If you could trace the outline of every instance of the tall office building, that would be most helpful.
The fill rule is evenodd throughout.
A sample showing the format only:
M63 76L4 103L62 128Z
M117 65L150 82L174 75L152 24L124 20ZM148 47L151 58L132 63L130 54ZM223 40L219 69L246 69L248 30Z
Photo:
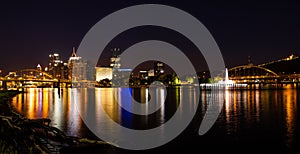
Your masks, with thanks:
M61 63L60 58L58 53L53 53L55 54L50 54L49 57L50 61L49 62L49 70L48 68L49 74L50 74L54 76L55 76L55 75L57 72L57 67L60 63L60 61Z
M161 62L157 61L155 62L154 63L154 75L156 76L160 76L158 75L164 74L164 64Z
M69 80L78 81L87 80L87 62L86 62L80 57L76 55L75 48L73 48L73 51L71 56L68 61L69 75Z
M68 75L66 70L68 69L66 65L66 63L65 65L61 59L60 61L60 57L58 53L52 53L54 54L50 54L49 57L50 58L49 65L47 71L47 72L55 78L58 79L67 79L67 77Z
M114 67L117 68L117 69L121 67L120 62L119 51L120 53L120 48L113 48L112 50L111 48L112 56L110 59L110 67Z

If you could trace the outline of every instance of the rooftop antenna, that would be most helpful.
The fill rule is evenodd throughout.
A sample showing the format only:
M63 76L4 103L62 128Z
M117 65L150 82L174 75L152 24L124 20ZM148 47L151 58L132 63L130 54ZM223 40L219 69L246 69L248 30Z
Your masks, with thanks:
M73 48L71 57L76 57L76 51L74 46Z

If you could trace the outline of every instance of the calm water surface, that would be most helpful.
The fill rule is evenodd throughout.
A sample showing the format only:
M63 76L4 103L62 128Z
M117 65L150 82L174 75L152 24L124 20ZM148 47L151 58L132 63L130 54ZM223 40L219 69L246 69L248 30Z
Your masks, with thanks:
M200 103L197 109L197 113L188 128L179 136L169 143L160 147L146 151L150 153L157 152L184 152L188 150L202 151L221 152L243 153L247 152L260 153L264 152L289 153L299 153L300 145L299 127L300 91L295 89L286 89L284 90L231 90L217 94L223 100L224 105L217 121L207 134L200 136L198 134L198 130L208 102L212 95L216 95L209 91L200 91ZM161 103L162 107L156 112L147 116L139 116L131 114L120 107L112 94L117 94L119 103L131 103L131 97L126 95L123 88L97 88L93 91L86 89L62 89L60 90L52 88L31 88L27 89L27 93L21 94L14 98L12 102L13 107L20 113L31 119L40 118L49 118L52 120L51 124L65 132L68 135L92 138L97 138L87 127L81 119L77 109L87 109L92 108L97 121L101 121L102 116L99 111L97 106L102 105L105 110L113 120L126 127L134 129L145 129L154 128L162 124L172 117L176 110L181 96L187 95L190 101L185 103L194 103L193 105L196 109L195 98L195 94L192 88L168 88L167 92L157 89L155 99L157 103ZM144 88L137 89L129 89L132 94L134 99L143 103L147 102L150 98L148 89ZM87 104L77 105L81 102L87 101L89 93L95 92L95 105L91 107ZM122 152L139 152L137 151L119 150ZM166 95L166 101L163 99Z

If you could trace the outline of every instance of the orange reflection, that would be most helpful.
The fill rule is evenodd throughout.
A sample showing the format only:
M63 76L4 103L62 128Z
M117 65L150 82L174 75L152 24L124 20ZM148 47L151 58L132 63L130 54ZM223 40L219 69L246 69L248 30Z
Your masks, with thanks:
M121 95L120 95L122 90L117 88L104 88L106 89L101 89L100 101L103 108L112 119L117 120L119 118L120 112L118 109L118 104L115 99L117 99L118 100L120 104L125 103L131 103L129 102L122 102L121 99ZM114 113L119 113L119 115L117 114Z
M287 141L289 146L291 142L292 143L294 136L295 127L296 123L296 119L295 118L297 109L296 100L296 90L294 89L288 89L283 93L284 99L284 107L286 111L286 128L287 134L286 134L288 138Z
M238 110L237 97L236 99L237 95L236 97L236 91L234 91L233 93L233 97L234 111L234 116L236 117ZM229 96L229 91L228 94Z
M18 94L17 96L12 99L12 105L17 111L21 111L22 109L22 97L25 95L21 94Z
M43 118L44 118L48 117L49 105L49 100L48 99L49 95L48 90L43 89L42 97L43 99L42 104L43 108L42 115L43 113Z
M255 118L257 119L255 119L258 123L260 120L260 91L256 91L255 94L255 108L254 106L255 112Z
M29 96L28 107L28 118L32 119L33 118L35 117L35 111L34 107L35 109L35 104L34 99L36 94L35 93L34 89L29 88L28 91Z

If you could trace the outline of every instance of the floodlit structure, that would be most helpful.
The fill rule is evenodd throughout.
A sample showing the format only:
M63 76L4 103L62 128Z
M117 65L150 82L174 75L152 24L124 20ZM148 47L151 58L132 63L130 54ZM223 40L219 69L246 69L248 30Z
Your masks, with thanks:
M108 79L111 80L112 78L112 69L113 71L112 67L97 67L95 68L96 70L96 81L100 81L104 79Z
M228 70L226 67L225 72L225 79L217 82L218 83L204 83L200 84L200 87L203 88L217 88L215 89L222 88L242 88L247 86L247 84L245 84L235 83L234 81L230 80L229 81Z

